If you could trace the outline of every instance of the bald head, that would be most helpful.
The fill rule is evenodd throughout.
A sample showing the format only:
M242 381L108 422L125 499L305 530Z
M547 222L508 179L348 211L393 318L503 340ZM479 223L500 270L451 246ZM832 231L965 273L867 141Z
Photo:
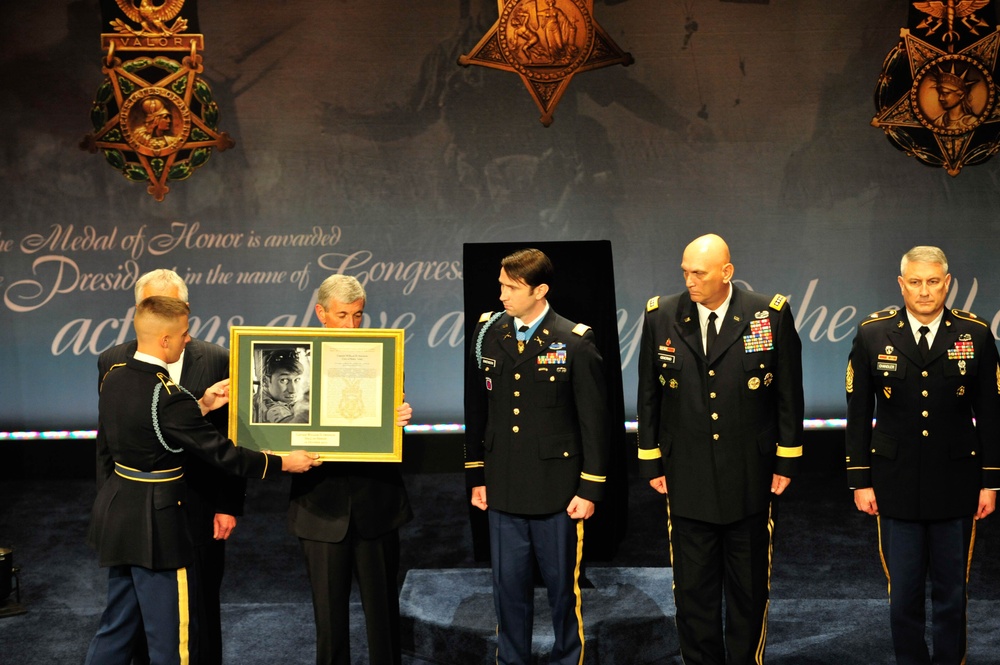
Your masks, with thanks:
M689 257L693 259L697 256L718 265L724 265L730 262L730 252L727 243L719 236L715 234L707 234L697 238L689 243L685 249L684 254L684 261Z
M734 273L734 268L730 260L730 252L727 244L719 235L707 234L694 239L684 250L681 267L684 275L685 285L693 302L700 303L712 310L718 308L728 297L730 290L729 283Z
M188 334L188 320L189 308L187 303L177 298L162 296L154 296L143 299L136 307L134 322L138 351L158 358L168 363L176 362L190 338Z

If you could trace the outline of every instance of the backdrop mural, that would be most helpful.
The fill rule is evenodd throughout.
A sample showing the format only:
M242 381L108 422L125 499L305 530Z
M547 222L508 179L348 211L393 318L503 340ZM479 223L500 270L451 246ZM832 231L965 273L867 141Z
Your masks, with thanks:
M96 420L96 355L130 336L132 285L139 274L157 267L172 267L189 280L195 336L227 345L229 325L318 325L312 313L315 287L332 271L356 275L369 289L368 325L406 328L406 390L418 423L462 422L463 317L498 307L495 300L463 312L462 275L498 267L461 264L464 242L610 239L613 244L627 416L634 417L638 327L648 297L681 290L680 251L693 237L713 230L730 241L737 278L753 290L788 294L804 343L807 410L810 417L844 416L843 373L854 327L869 312L901 302L895 280L900 255L913 244L940 244L951 259L952 303L1000 325L1000 281L996 261L1000 223L1000 161L967 168L957 178L903 156L870 123L875 111L872 94L884 59L906 22L909 3L899 0L724 1L595 0L594 17L636 64L581 73L571 81L551 127L545 128L516 74L456 64L499 17L496 0L291 0L263 3L216 0L199 6L207 78L236 147L218 154L159 203L95 155L79 150L101 75L97 2L47 0L0 9L0 331L0 430L94 427Z

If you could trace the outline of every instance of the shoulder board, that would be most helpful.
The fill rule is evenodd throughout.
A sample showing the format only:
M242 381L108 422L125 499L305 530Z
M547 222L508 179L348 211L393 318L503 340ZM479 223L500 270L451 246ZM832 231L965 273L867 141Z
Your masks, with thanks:
M103 384L109 374L118 367L123 367L127 364L123 362L121 363L117 363L112 365L108 370L101 378L100 384L100 388L103 388Z
M769 304L771 308L777 311L780 311L787 301L787 297L781 294L776 294L772 299Z
M971 312L955 309L951 310L952 314L958 318L976 323L988 328L988 324Z
M646 308L646 312L657 310L659 305L659 295L651 298L647 301Z
M180 389L178 387L168 375L158 371L157 375L168 395L179 393Z
M876 321L886 320L894 318L899 312L899 310L895 308L889 308L891 309L882 310L871 314L859 325L863 326Z
M580 323L573 328L572 332L577 335L582 336L589 330L590 330L590 326Z
M489 320L490 317L492 316L493 312L487 311L482 314L479 320L479 323L483 323Z

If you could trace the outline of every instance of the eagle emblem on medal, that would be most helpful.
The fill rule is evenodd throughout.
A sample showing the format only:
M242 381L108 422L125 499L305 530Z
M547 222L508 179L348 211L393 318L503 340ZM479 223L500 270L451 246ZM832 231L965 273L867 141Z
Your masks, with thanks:
M110 24L118 33L139 36L170 36L186 31L188 23L185 18L177 18L169 28L166 23L178 16L186 0L165 0L158 5L151 0L140 0L138 6L129 0L115 0L119 8L126 17L133 22L139 24L138 28L129 25L120 19L111 20Z

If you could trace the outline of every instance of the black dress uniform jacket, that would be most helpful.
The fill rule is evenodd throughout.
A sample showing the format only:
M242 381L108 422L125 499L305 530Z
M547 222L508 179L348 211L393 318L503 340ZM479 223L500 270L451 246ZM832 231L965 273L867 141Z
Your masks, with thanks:
M214 518L217 513L235 516L243 515L247 481L239 476L229 475L193 456L189 456L185 464L184 480L188 487L187 507L190 515L193 539L198 543L208 543L214 540ZM229 376L229 351L223 347L197 339L192 339L185 348L181 374L181 385L199 399L209 387ZM101 382L113 365L121 363L134 356L137 346L137 341L133 340L107 350L100 355L98 361L99 378ZM97 467L98 489L114 472L114 463L106 447L99 438L97 452ZM228 431L228 405L207 413L206 417L224 437Z
M980 489L1000 487L1000 370L994 336L985 322L968 312L946 309L926 361L921 358L905 309L892 308L872 314L858 326L846 373L848 420L846 441L848 482L852 489L873 487L880 515L905 520L937 520L971 516L977 511ZM878 423L872 428L873 414Z
M544 515L564 511L575 495L593 502L602 499L608 454L609 428L602 361L589 327L563 318L550 309L521 354L518 350L512 316L504 314L483 332L490 316L484 313L474 335L471 361L477 369L469 373L466 394L466 473L468 487L487 486L489 508L520 515ZM480 357L475 348L481 335Z
M194 455L230 473L259 478L274 476L281 471L281 458L238 447L221 435L202 415L196 400L171 381L164 368L130 358L124 364L115 366L104 379L99 404L98 446L105 446L115 463L139 472L160 472L176 470L165 477L176 477L181 474L188 456ZM185 503L188 497L184 481L153 482L125 479L116 470L99 489L93 508L88 542L98 550L100 566L133 565L155 570L177 569L189 565L194 555Z
M783 296L768 297L734 287L730 304L709 358L705 357L697 308L687 293L653 298L647 304L639 356L638 429L640 475L645 478L666 477L672 515L725 525L768 509L772 474L792 477L802 453L801 441L804 406L802 387L801 345L790 309Z

